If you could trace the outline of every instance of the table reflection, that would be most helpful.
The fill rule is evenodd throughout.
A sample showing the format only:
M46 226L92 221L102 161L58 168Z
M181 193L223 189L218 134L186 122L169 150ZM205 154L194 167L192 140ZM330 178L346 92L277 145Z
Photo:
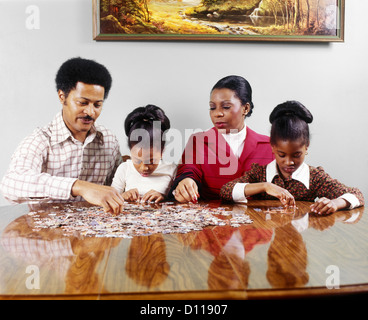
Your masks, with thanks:
M364 212L364 207L348 211L340 211L328 216L320 216L309 213L309 204L300 202L295 212L286 214L273 214L266 211L278 203L254 201L245 206L240 206L217 203L210 204L225 206L233 215L248 214L254 222L235 228L228 226L216 226L183 234L139 236L131 239L84 237L78 234L66 237L61 229L43 229L34 232L34 218L27 214L15 219L2 230L1 245L8 257L0 261L0 279L6 279L6 287L1 288L3 294L28 293L18 288L14 293L15 276L18 266L35 265L51 274L50 279L50 287L43 293L64 294L103 294L118 290L121 293L145 289L157 292L174 290L176 291L194 289L186 286L185 278L189 280L197 270L189 267L180 269L184 280L178 280L173 268L174 262L168 258L168 249L171 253L176 250L189 253L180 263L185 264L191 252L201 252L203 257L210 257L205 261L198 261L198 265L207 265L206 274L200 275L206 283L205 291L258 289L249 287L250 279L256 263L267 272L264 276L268 284L262 284L260 288L302 288L310 285L311 271L308 267L311 259L317 260L315 246L309 245L314 249L311 253L306 241L310 242L311 236L304 238L305 233L311 229L324 233L328 232L335 224L344 225L359 224ZM49 213L52 208L55 212L55 204L43 204L36 207L32 206L29 211L37 211L40 215ZM52 287L55 281L63 282L63 287L59 291ZM107 279L115 276L114 290ZM127 278L138 287L127 284ZM268 248L258 252L257 247ZM108 275L111 270L115 270L113 275ZM86 206L85 202L75 206ZM363 267L368 267L364 260ZM194 267L197 262L192 260ZM13 273L8 268L14 268Z

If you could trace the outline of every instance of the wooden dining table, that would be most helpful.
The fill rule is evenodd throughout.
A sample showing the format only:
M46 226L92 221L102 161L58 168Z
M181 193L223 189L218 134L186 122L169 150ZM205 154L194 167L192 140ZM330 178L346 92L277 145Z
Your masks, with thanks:
M278 212L275 208L280 207L280 201L250 201L244 205L223 203L219 201L203 202L204 206L223 207L230 215L239 214L248 215L253 222L236 226L210 226L185 233L159 233L128 238L98 237L88 237L77 233L67 235L57 228L35 229L31 212L46 214L53 208L63 208L66 204L13 205L0 207L0 299L80 299L185 300L298 298L307 297L335 297L368 292L368 209L362 207L352 210L342 210L330 215L321 216L310 212L310 202L298 202L292 212ZM86 206L86 203L68 203L71 207Z

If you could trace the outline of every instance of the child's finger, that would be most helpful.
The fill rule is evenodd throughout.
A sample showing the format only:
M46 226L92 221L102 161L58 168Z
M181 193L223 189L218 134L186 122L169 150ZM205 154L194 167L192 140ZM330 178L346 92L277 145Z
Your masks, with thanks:
M281 195L279 199L281 199L280 200L284 206L295 206L295 200L293 196L286 190L281 194Z
M150 199L152 195L152 194L148 192L144 195L143 196L141 200L143 202L148 202Z
M295 200L292 196L290 199L289 197L288 206L291 207L295 207L296 203L295 205Z
M161 194L160 197L159 195L155 201L155 203L158 203L164 200L164 198Z
M146 202L155 202L158 197L159 197L157 193L154 193L150 194L147 198Z
M336 211L336 210L332 201L330 200L328 200L328 201L325 205L320 211L320 215L321 214L327 215L332 213Z
M331 208L328 204L324 205L323 207L318 210L318 214L322 215L326 215Z
M326 212L327 212L328 208L329 210L328 206L327 206L330 201L329 199L325 198L319 198L315 203L311 205L311 211L318 214L322 214Z
M137 189L133 189L132 191L133 197L135 201L140 200L140 196L138 190Z
M139 195L138 197L135 193L131 193L129 197L130 199L130 201L135 202L133 201L138 201L139 199Z
M286 198L286 200L287 206L291 207L295 206L295 200L293 196L289 193L287 193Z

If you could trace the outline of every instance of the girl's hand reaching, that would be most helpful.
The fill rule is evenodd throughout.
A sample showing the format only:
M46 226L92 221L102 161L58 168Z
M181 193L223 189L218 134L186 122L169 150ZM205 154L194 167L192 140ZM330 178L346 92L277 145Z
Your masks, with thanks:
M287 190L272 183L267 183L265 188L265 192L270 195L278 198L281 202L283 206L288 207L293 207L297 204L295 204L295 200L292 194Z
M138 189L134 188L122 193L122 195L125 201L131 201L131 202L139 200L140 198L139 194Z
M142 196L141 198L138 191L138 189L134 188L122 193L122 195L125 201L129 201L132 202L136 201L145 202L153 202L158 203L164 200L164 195L152 189Z
M261 182L259 183L252 183L246 184L244 191L245 198L246 197L247 197L264 192L274 197L278 198L281 202L283 206L288 207L293 207L297 204L295 204L295 200L292 194L287 190L272 183L268 182Z
M157 191L152 189L145 194L144 195L141 200L143 202L153 202L158 203L164 200L164 195Z

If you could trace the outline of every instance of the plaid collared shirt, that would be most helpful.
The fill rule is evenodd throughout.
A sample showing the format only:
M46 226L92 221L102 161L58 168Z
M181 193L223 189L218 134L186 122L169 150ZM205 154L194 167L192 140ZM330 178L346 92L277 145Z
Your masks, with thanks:
M101 125L93 126L84 143L75 139L65 124L60 111L49 125L43 128L38 128L19 145L12 157L9 168L1 183L1 189L5 198L10 201L18 203L35 200L82 200L82 197L71 197L71 190L74 183L77 179L92 182L98 184L105 184L110 185L114 174L121 161L121 157L118 140L115 135Z

